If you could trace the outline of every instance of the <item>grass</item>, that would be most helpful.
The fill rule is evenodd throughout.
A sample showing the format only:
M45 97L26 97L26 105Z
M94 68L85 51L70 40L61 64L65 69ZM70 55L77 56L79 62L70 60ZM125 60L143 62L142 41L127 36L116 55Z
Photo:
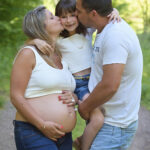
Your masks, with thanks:
M85 122L80 116L78 112L77 114L77 124L74 130L73 131L73 139L76 139L79 135L80 137L83 132L85 127Z
M84 130L85 126L85 120L83 120L80 116L78 112L77 113L77 123L75 128L74 129L72 133L73 139L74 141L77 137L81 136ZM73 150L75 150L74 147Z

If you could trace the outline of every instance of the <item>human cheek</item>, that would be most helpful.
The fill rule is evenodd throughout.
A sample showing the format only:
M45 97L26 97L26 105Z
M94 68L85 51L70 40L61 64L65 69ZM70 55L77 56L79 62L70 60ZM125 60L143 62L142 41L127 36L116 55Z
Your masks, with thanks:
M76 17L76 24L79 25L79 21Z
M79 21L84 25L85 25L85 18L80 15L79 17Z
M74 17L73 20L75 22L78 24L78 20L77 17Z
M61 25L63 21L63 20L61 17L60 19Z
M81 15L82 14L78 13L78 18L79 22L81 19Z
M78 19L81 23L82 21L80 14L79 16L78 14Z
M63 27L65 26L66 22L64 19L62 19L60 20Z

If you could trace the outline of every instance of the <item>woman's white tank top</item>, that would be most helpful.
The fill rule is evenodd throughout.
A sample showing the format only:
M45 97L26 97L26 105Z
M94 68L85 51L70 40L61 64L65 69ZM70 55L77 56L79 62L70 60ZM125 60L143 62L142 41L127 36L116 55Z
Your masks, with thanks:
M55 93L62 93L62 90L67 90L74 91L75 87L75 81L71 73L68 69L68 64L63 61L62 60L63 69L57 69L47 64L45 60L40 56L35 47L31 46L27 46L23 48L28 48L32 50L34 52L36 61L36 64L33 70L25 92L25 96L26 98L30 98L42 96Z

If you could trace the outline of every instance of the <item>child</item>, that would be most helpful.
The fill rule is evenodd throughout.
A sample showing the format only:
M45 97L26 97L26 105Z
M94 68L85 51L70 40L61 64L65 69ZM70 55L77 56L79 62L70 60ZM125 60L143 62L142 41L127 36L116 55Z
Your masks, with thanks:
M90 75L91 60L92 56L91 57L92 51L92 35L95 30L91 29L87 30L84 26L79 23L76 14L76 0L60 0L57 5L56 8L56 16L59 16L63 27L64 27L64 31L60 34L60 38L56 41L62 54L62 56L63 60L67 62L70 70L74 77L76 81L76 87L75 92L77 95L79 100L83 101L84 100L89 96L88 83ZM90 117L90 118L82 136L76 139L73 144L76 149L87 150L89 149L95 136L102 126L104 121L104 116L100 108L97 108L91 112ZM38 40L34 41L35 45L38 47L42 45L41 40ZM118 16L118 12L114 9L113 13L116 12L116 16ZM51 48L46 44L44 42L44 47L46 47ZM109 17L111 18L115 17L114 14L113 15ZM44 52L46 50L43 50L43 54Z

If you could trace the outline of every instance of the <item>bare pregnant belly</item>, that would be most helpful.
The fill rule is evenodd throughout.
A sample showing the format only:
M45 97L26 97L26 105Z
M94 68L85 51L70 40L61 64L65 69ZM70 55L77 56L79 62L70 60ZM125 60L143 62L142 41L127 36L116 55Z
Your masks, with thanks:
M32 107L43 120L48 121L52 121L57 123L64 126L63 130L66 132L68 132L72 131L75 126L76 122L76 114L73 107L69 107L65 104L61 103L63 102L58 100L58 95L61 95L59 94L49 94L51 95L43 96L41 97L28 99L28 101ZM16 116L16 120L27 121L21 116L22 115L17 112Z

